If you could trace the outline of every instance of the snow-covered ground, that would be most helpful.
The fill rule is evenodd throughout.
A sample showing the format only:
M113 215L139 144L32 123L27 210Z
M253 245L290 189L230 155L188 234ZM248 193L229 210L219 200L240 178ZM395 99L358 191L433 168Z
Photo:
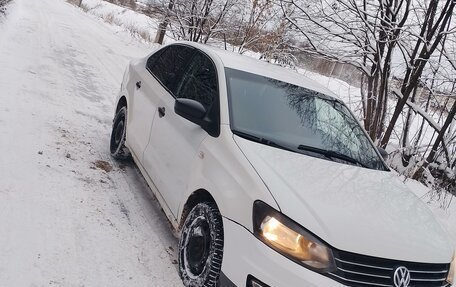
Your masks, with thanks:
M149 53L155 46L147 43L141 33L146 30L153 37L157 21L123 8L97 0L84 0L88 14L62 0L15 0L6 19L0 26L0 148L2 152L0 165L0 286L182 286L177 274L175 252L177 243L171 232L165 217L156 203L148 194L148 188L133 163L121 164L112 161L109 155L108 144L115 96L119 87L123 71L129 59ZM440 208L441 201L431 197L428 189L413 181L406 182L431 208L456 243L456 201L445 210ZM301 71L338 94L355 109L360 90L338 80L307 72Z
M123 71L130 58L142 56L151 51L153 47L142 44L128 33L107 25L62 0L15 0L0 28L0 286L182 286L176 268L175 253L177 242L171 233L165 217L156 203L148 194L148 187L132 163L120 165L109 157L108 144L115 96L120 84Z

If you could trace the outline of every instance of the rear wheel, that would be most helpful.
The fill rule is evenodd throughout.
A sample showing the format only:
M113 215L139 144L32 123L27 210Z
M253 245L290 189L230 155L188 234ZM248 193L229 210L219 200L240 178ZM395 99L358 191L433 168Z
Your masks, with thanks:
M211 202L204 202L198 204L191 210L186 219L183 226L179 242L179 272L185 287L216 287L218 282L223 256L223 225L221 215L216 205Z
M122 106L119 110L115 116L113 123L113 125L110 142L110 152L112 156L116 159L122 160L127 159L130 155L129 149L125 146L126 132L127 106Z

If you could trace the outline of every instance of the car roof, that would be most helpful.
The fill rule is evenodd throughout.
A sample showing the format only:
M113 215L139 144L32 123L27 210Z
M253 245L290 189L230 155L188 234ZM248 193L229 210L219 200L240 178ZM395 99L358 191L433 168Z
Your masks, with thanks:
M250 57L233 52L202 44L191 42L186 42L182 41L177 43L188 45L201 50L211 56L217 56L226 68L230 68L264 76L270 78L293 84L299 86L313 90L338 99L340 98L328 89L316 82L293 70L286 68Z

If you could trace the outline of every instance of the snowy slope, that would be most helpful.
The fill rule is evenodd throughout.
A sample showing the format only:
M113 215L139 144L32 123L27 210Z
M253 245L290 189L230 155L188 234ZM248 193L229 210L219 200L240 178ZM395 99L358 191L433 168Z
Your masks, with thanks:
M2 152L0 165L0 286L182 286L175 265L176 239L172 236L165 217L148 194L148 188L133 164L119 165L110 159L108 145L115 95L118 90L123 71L129 59L147 54L153 48L141 44L126 32L116 31L62 0L15 0L6 19L0 26L0 148Z
M105 1L97 0L83 0L82 8L90 14L102 19L106 22L113 24L113 27L117 26L124 30L128 31L134 37L147 42L152 42L155 36L159 24L159 20L150 17L140 13L133 11L128 8L122 7Z

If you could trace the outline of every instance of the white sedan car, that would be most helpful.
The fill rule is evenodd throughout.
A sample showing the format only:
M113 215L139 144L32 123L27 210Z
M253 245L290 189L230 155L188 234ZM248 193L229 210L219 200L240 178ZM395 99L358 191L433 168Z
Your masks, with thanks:
M454 250L447 237L428 209L385 164L378 151L347 107L324 88L292 71L236 54L193 43L175 43L163 47L144 58L132 61L126 70L117 102L110 146L112 156L121 159L132 156L173 226L180 234L178 255L179 273L186 287L263 287L390 286L394 287L421 286L450 286L454 279L455 265Z

